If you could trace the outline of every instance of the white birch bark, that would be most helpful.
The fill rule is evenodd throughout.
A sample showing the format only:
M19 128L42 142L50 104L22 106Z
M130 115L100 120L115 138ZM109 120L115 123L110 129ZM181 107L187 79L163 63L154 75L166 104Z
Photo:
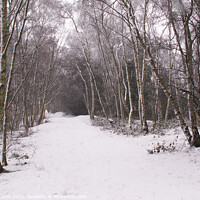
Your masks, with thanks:
M99 43L98 48L99 46L99 52L102 58L103 62L102 66L105 70L105 74L106 73L111 86L111 88L113 92L115 100L115 104L117 117L117 125L120 126L120 113L118 100L117 93L114 86L113 79L110 75L114 73L110 73L109 68L108 70L109 63L106 59L105 57L105 53L103 49L102 44L101 38L99 32L97 33L98 35L98 39ZM96 18L96 15L95 16Z
M171 24L169 24L169 49L168 53L169 57L169 79L168 83L169 87L169 91L171 94L172 88L171 90L172 86L171 87L172 83L172 66L173 68L172 61L172 41ZM169 112L170 108L170 98L168 97L167 101L167 105L165 115L165 121L169 120L168 119Z
M91 113L90 113L89 98L88 88L87 83L84 77L83 76L81 71L78 65L76 63L76 66L78 73L82 80L84 84L85 90L84 99L88 113L91 119L92 119Z

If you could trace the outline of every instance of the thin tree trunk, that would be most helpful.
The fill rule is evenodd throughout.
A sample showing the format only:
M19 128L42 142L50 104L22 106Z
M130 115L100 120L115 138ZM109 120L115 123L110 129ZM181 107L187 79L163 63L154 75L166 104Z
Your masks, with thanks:
M171 24L169 24L169 49L168 53L169 57L169 83L168 81L169 89L170 94L172 91L172 85L171 87L172 83L172 66L173 68L172 63L172 43L171 28ZM170 107L170 98L168 98L167 101L167 105L165 115L165 121L169 120L168 119Z
M91 68L90 68L93 78L95 86L96 91L100 102L100 104L103 110L105 116L108 121L108 116L107 112L105 108L105 106L102 99L100 92L98 88L96 79L93 72Z
M25 85L24 90L24 112L25 110L24 116L25 120L24 118L24 123L26 134L27 135L28 135L29 129L29 125L28 110L27 95L27 89Z
M90 64L88 60L87 56L85 52L85 50L83 46L83 44L81 44L82 46L82 52L84 56L87 63L86 67L88 72L90 82L91 94L91 104L90 119L92 120L94 119L95 105L95 86L92 74L90 69L90 67L91 69Z
M110 82L112 91L113 91L114 96L115 100L115 104L117 117L117 123L119 127L120 123L120 115L119 104L116 90L115 89L113 81L110 75L110 70L109 72L108 66L110 63L106 61L105 53L102 46L102 42L101 38L100 33L98 30L97 33L98 37L99 45L98 44L100 55L101 55L103 60L103 64L102 66L105 70L105 74L107 74L107 76ZM99 28L98 23L97 17L95 9L92 11L94 11L95 21L98 28Z
M159 101L160 103L159 98L159 84L157 80L156 79L155 75L153 73L153 80L155 81L153 81L155 85L155 105L153 107L153 119L154 123L153 125L153 129L154 131L157 125L157 123L159 123L158 125L160 125L160 107L159 103L160 105Z
M86 59L88 71L91 77L91 81L93 82L94 80L94 86L96 90L99 100L101 106L103 111L106 118L107 119L108 119L108 115L105 108L100 92L98 88L96 79L90 63L90 55L87 55L84 48L82 46L83 50L83 53L85 57L85 61ZM86 40L87 48L88 52L90 52L90 51L87 39ZM93 113L93 118L91 119L94 119L94 115Z
M75 29L77 33L81 44L82 52L84 56L87 63L87 69L89 76L90 81L91 93L91 104L90 119L94 120L92 119L94 119L95 105L95 91L94 87L93 78L89 68L90 64L88 61L87 55L86 55L84 47L84 43L81 37L80 38L80 33L77 26L75 21L73 17L69 14L68 15L69 17L72 21L74 25Z
M2 128L3 118L3 111L5 96L6 79L7 65L7 48L8 37L8 33L7 16L7 0L1 0L1 52L0 69L0 129Z
M53 47L52 49L53 49L51 53L50 51L50 62L49 67L46 73L45 82L44 92L43 96L42 101L40 112L39 121L38 119L38 124L41 124L43 119L45 118L45 111L47 102L48 94L48 89L51 83L52 73L53 70L55 65L56 59L55 55L55 51Z
M145 105L144 94L144 88L146 72L146 65L147 65L146 61L147 57L147 52L145 48L144 51L144 55L141 55L140 51L141 51L140 45L139 44L140 42L137 38L136 40L138 41L135 41L131 26L128 23L130 34L131 34L131 38L133 49L134 58L135 64L136 75L136 79L138 91L138 106L140 122L142 131L145 131L145 133L148 133L148 127L146 119ZM144 32L145 38L146 38L145 17L144 18ZM141 59L143 59L143 63L141 63Z
M90 110L89 101L88 88L87 83L84 77L83 76L81 71L77 64L76 63L76 67L78 71L79 75L81 78L84 84L85 90L84 99L88 113L90 117L91 120L92 118Z
M104 25L104 21L103 16L102 14L102 25L105 35L105 37L107 41L112 57L114 64L117 76L118 86L119 97L120 107L122 121L125 122L124 106L123 99L123 92L122 85L119 68L119 63L117 61L116 54L115 56L114 50L111 44L108 36L107 31Z
M90 118L93 119L94 119L95 105L95 92L94 85L91 73L89 72L90 81L91 93L91 113Z
M129 103L130 107L129 116L128 123L130 127L131 127L134 122L133 115L133 102L132 97L131 86L130 73L129 75L128 62L127 64L125 60L125 64L127 79L128 85L128 89Z
M199 127L200 125L200 36L198 37L197 48L197 57L198 61L197 59L198 65L198 70L197 68L198 74L198 93L197 98L199 98L199 100L197 100L198 103L196 117L197 115L198 123ZM199 25L199 35L200 33L200 23ZM200 9L200 1L199 3L199 11Z
M143 121L142 128L143 130L147 135L148 131L148 126L146 118L146 110L145 101L144 92L144 88L146 73L146 68L147 64L146 62L147 58L147 54L145 49L145 54L142 72L141 82L142 80L141 87L141 95L142 115L143 120L141 121Z
M115 104L117 117L117 125L120 126L120 113L118 99L117 94L114 87L112 79L109 73L109 71L107 66L108 62L107 64L105 56L101 42L99 33L98 32L99 46L100 46L99 49L102 55L104 63L103 66L104 67L106 72L111 85L112 90L114 95L115 100Z
M27 88L26 81L24 81L23 86L23 96L24 112L24 119L23 119L25 130L26 133L24 134L28 135L29 127L28 112L28 104L27 99L28 101L27 94ZM22 75L24 78L26 73L25 72L24 55L24 52L22 52L21 55L21 67Z
M0 172L1 174L4 170L3 167L1 163L1 160L0 163Z

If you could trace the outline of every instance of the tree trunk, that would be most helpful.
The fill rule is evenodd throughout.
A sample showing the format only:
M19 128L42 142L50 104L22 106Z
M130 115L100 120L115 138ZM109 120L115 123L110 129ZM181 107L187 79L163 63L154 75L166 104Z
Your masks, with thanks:
M24 81L23 86L23 99L24 111L24 115L23 119L24 117L23 121L26 133L26 135L28 135L29 127L28 112L28 104L27 99L28 101L27 94L27 87L26 83L27 85L26 81ZM22 76L25 77L25 71L24 56L24 52L21 52L20 55L21 61L20 59L21 65Z
M54 46L53 46L49 53L50 55L50 59L49 59L50 61L49 66L47 70L45 79L44 88L44 92L41 105L40 114L38 122L38 124L41 124L43 119L45 118L45 111L47 103L47 99L49 94L49 86L51 85L52 73L53 70L55 66L56 59Z
M198 105L197 107L197 111L196 115L198 120L198 126L200 126L200 37L199 35L198 42L197 52L198 56L197 54L198 58L198 71L197 69L198 73L198 94L197 98L199 98L199 100L197 100ZM200 24L199 26L199 34L200 32ZM199 5L200 7L200 2Z
M7 0L1 0L1 53L0 70L0 123L0 128L2 128L3 118L3 111L5 96L6 75L7 69L7 49L8 33L7 16Z
M94 120L92 119L94 119L95 105L95 92L94 85L91 73L89 72L90 81L91 93L91 106L90 119Z
M117 61L116 55L115 55L113 46L112 46L104 24L103 14L102 16L102 22L101 20L102 25L105 35L105 37L107 41L109 47L110 53L111 53L114 64L117 77L118 87L119 96L120 108L122 121L124 122L125 120L124 106L123 99L123 92L121 78L120 74L120 70L119 63Z
M84 77L83 76L81 71L78 65L76 63L76 67L78 71L78 73L82 80L84 84L85 90L84 99L88 113L90 117L91 120L92 118L90 109L89 100L88 88L87 83Z
M142 116L143 120L142 118L143 123L142 125L142 129L147 135L148 131L148 126L146 118L146 108L145 103L144 88L146 74L146 70L147 62L146 64L147 56L146 49L145 51L144 55L145 53L143 64L143 69L141 71L141 102L142 108L141 106L142 110Z
M147 50L145 47L144 51L143 64L141 71L140 69L140 73L141 79L140 77L141 83L141 97L142 113L143 122L142 127L143 130L147 135L148 131L148 126L146 118L146 111L145 102L144 91L146 75L147 60L148 56L147 54ZM148 12L148 6L149 0L145 0L145 10L143 22L143 33L144 31L143 35L145 43L147 43L146 28L146 20Z
M3 168L2 163L1 165L1 160L0 162L0 175L2 173L4 169Z
M128 123L130 128L132 128L132 124L134 123L133 114L133 102L132 98L131 83L130 75L129 71L130 71L128 67L126 52L124 38L124 24L122 21L122 35L123 51L124 63L125 65L126 77L128 88L129 105L129 109L130 107L129 112ZM124 84L125 86L125 83Z
M87 66L88 72L90 76L90 80L93 85L93 87L95 87L99 100L101 106L104 114L106 118L107 119L108 119L108 115L106 111L105 106L102 99L100 92L98 88L96 79L91 66L90 59L90 53L89 53L90 51L87 39L86 38L87 49L88 55L86 52L83 46L82 47L84 56L87 63ZM91 113L92 115L92 119L94 119L94 110L92 110ZM92 92L93 98L92 98L93 103L92 106L94 103L94 91Z
M155 105L153 107L153 120L154 118L153 130L155 130L156 126L160 126L162 118L162 114L160 102L159 89L160 89L159 86L159 81L158 83L157 79L153 73L153 80L155 81L153 81L155 85Z
M102 42L101 38L100 33L101 32L97 31L99 46L98 44L100 55L102 56L103 62L102 67L106 68L105 69L105 75L106 73L110 82L112 91L113 91L115 102L116 111L117 119L117 125L120 126L120 112L118 99L116 90L115 89L113 81L110 75L110 73L108 67L109 63L106 59L104 50L103 49ZM95 20L96 24L98 24L98 22L95 10L94 8L94 12Z
M130 127L131 127L134 122L133 115L133 102L132 98L131 85L130 76L128 67L128 63L125 62L126 71L128 86L128 91L129 101L130 107L129 116L128 123Z
M148 125L146 119L145 105L144 94L144 88L146 72L146 68L147 62L146 64L147 54L147 50L145 49L143 49L143 53L141 53L142 49L141 50L139 43L141 42L137 39L139 38L134 39L134 34L132 28L130 24L128 24L130 33L131 34L131 38L133 49L134 60L136 73L136 79L138 91L138 106L140 122L141 126L141 130L145 132L146 133L148 133ZM145 20L145 16L144 18L144 22L143 26L145 39L146 41L146 35ZM143 60L143 62L140 61ZM144 56L143 54L144 52Z
M38 114L38 108L39 106L37 105L38 99L38 92L36 84L37 86L37 77L39 73L39 63L37 59L36 61L33 77L33 96L34 98L32 103L31 106L30 127L33 127L35 123L36 119L36 117ZM39 52L35 53L38 54L38 53Z
M171 87L172 83L172 43L171 28L171 24L169 24L169 49L168 53L169 57L169 79L168 83L169 87L169 91L171 94L172 89L172 85ZM170 98L168 98L167 101L167 105L165 115L165 121L169 120L168 119L170 107Z
M41 107L40 114L38 122L38 124L41 124L43 119L44 119L45 110L47 95L46 91L43 97L42 106Z
M105 106L102 99L100 92L98 88L96 79L93 72L91 68L90 68L92 76L93 76L93 80L94 80L95 87L99 100L101 106L104 114L107 120L108 120L108 115L106 111Z

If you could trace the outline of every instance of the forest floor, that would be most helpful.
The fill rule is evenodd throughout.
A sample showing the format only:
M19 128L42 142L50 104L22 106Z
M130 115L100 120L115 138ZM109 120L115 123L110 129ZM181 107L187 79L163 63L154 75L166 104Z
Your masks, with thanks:
M162 134L134 135L113 134L112 131L102 130L98 127L92 126L88 116L82 116L74 117L66 116L61 113L49 114L47 122L32 129L32 134L27 137L21 137L13 136L12 142L9 143L8 159L9 165L5 168L11 172L0 174L0 200L15 199L61 199L72 200L76 199L95 200L184 200L199 200L200 194L200 148L190 148L179 128L167 130Z

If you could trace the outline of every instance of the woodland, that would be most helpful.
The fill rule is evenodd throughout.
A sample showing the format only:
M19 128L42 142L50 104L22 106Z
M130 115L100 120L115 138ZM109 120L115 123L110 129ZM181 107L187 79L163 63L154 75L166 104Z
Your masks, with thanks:
M200 147L200 136L199 132L200 118L200 0L79 0L75 1L63 0L1 0L1 50L0 73L0 142L2 146L0 168L0 172L4 170L3 166L7 166L7 139L16 131L24 129L24 136L28 136L30 128L42 123L46 112L64 112L69 115L89 115L92 121L97 116L103 117L113 126L118 128L127 124L129 131L133 130L135 123L139 122L139 130L141 134L147 134L163 125L175 122L179 124L186 139L191 147ZM153 123L152 129L149 126L149 121Z

